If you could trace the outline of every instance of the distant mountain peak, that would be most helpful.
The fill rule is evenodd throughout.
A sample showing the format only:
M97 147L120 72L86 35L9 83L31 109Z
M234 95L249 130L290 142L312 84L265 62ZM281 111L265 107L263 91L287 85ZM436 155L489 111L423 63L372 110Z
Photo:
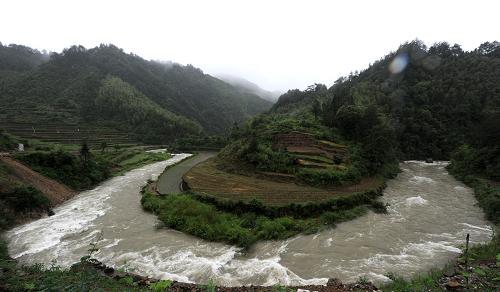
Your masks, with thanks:
M266 100L273 102L273 103L277 101L282 92L278 91L269 91L262 88L256 84L246 79L241 77L228 74L217 74L216 77L230 84L240 90L247 93L251 93L257 95Z

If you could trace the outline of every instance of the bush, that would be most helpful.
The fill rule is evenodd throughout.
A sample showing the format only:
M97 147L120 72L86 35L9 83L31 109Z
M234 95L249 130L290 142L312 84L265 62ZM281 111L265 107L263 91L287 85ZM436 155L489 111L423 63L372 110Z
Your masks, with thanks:
M348 210L332 211L324 212L321 216L319 220L325 224L334 225L338 223L351 220L362 215L366 213L367 209L363 206L359 206Z
M496 187L488 182L488 180L480 179L476 176L487 175L490 173L482 167L486 165L477 160L476 158L478 154L473 148L467 145L462 145L452 156L451 164L448 167L448 171L470 187L474 189L474 194L478 201L480 206L483 210L485 212L486 218L496 224L500 223L500 188Z
M85 161L70 153L59 150L60 151L42 152L34 152L26 154L19 154L15 157L20 160L34 170L46 176L56 180L73 188L79 190L83 190L92 187L110 177L110 171L111 167L107 161L97 158L93 158L89 160Z
M313 185L321 186L336 185L341 185L347 183L356 182L361 179L361 175L357 169L351 166L347 171L329 170L305 169L300 169L297 174L298 178L307 183Z
M362 193L347 197L343 197L320 204L294 205L283 207L273 207L263 206L258 200L250 203L234 202L228 202L220 204L212 199L208 201L207 197L191 194L168 195L161 197L145 191L141 200L141 204L145 210L157 214L160 220L165 226L211 241L221 241L247 248L258 240L269 240L284 239L300 233L312 233L316 232L325 225L333 225L338 222L350 220L364 214L368 208L360 205L368 204L377 196L377 192ZM307 219L301 219L279 214L284 214L293 210L307 210L301 214ZM278 217L270 217L263 214L268 213ZM318 219L314 217L322 214Z
M17 186L10 191L4 193L0 193L0 200L4 201L8 205L17 212L27 212L35 210L45 210L49 208L50 202L48 198L42 193L33 187L31 186Z

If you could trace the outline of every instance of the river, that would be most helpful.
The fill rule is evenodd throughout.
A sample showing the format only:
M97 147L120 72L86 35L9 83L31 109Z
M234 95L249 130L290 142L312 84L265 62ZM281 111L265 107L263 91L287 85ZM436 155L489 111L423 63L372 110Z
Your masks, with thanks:
M101 238L98 243L99 251L94 256L108 265L125 268L139 274L187 282L206 283L210 278L220 285L232 286L247 285L273 285L277 283L288 285L325 284L328 278L336 278L349 282L365 277L378 283L389 280L384 274L392 272L405 276L443 266L458 254L468 232L473 243L486 242L492 237L492 230L476 202L471 190L447 173L444 162L428 163L413 161L401 163L402 172L394 179L390 180L381 200L390 204L388 215L370 213L354 220L340 224L336 228L312 235L300 235L284 241L259 242L244 255L237 248L223 244L207 242L173 230L155 228L157 220L154 215L141 211L139 190L149 179L157 177L165 167L185 158L189 154L179 154L168 160L152 164L108 180L92 190L83 192L55 209L55 215L23 225L9 231L6 235L11 256L26 264L41 263L49 265L53 262L67 268L88 253L89 244Z

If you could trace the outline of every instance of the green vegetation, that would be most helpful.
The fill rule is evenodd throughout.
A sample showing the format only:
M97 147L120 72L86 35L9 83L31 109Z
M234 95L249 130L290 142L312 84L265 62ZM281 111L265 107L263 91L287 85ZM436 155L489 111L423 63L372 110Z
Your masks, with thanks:
M26 125L27 135L32 126L55 125L56 131L50 135L62 134L58 130L73 126L76 133L78 128L100 129L107 128L114 129L135 139L146 143L165 144L187 135L198 135L202 129L205 134L220 134L235 122L239 123L252 116L270 108L271 103L253 94L240 91L227 83L213 77L190 65L184 66L178 64L144 60L135 54L128 54L113 45L103 45L90 49L79 46L74 46L59 53L54 53L49 56L29 48L15 45L6 46L0 45L0 121L12 127L19 125Z
M50 206L50 202L46 196L36 189L30 186L20 183L16 178L12 177L10 169L4 163L0 161L0 231L8 228L14 225L20 219L29 217L29 214L39 212L46 213Z
M487 152L500 151L500 146L484 148L478 151L467 145L463 145L453 154L451 162L448 169L453 175L473 189L475 196L479 203L479 206L484 210L487 219L496 224L500 224L500 183L492 179L499 179L498 174L500 163L499 156L493 156Z
M127 147L123 148L119 147L112 150L105 147L100 150L90 150L85 143L79 149L75 147L62 147L58 145L50 144L44 144L44 147L36 146L30 148L41 149L37 151L29 151L22 153L16 153L15 158L21 161L32 169L48 177L56 180L77 190L83 190L88 189L111 177L141 166L156 162L165 160L170 158L170 154L166 153L157 153L147 152L141 147ZM75 156L74 152L78 149L79 154Z
M447 290L448 278L445 274L448 270L453 269L456 279L465 280L468 278L469 284L460 284L460 286L465 286L466 289L473 291L497 291L499 287L500 275L499 267L500 265L500 255L499 251L500 237L496 236L490 243L474 246L469 249L468 254L468 258L470 270L465 270L463 266L464 262L464 254L458 259L459 265L454 266L450 264L446 267L442 269L434 269L424 274L420 274L410 279L405 279L392 274L387 275L393 282L380 288L385 291L405 292L416 291L440 291Z
M446 43L438 43L428 48L418 40L402 45L397 51L386 56L362 72L338 80L329 90L330 100L324 105L323 118L326 124L342 129L346 132L353 131L356 136L359 127L363 128L364 121L356 121L361 112L373 116L375 111L386 125L390 125L391 134L385 130L373 138L395 136L397 144L396 153L402 159L423 159L430 157L437 159L449 159L451 153L462 144L470 143L481 136L480 140L498 141L498 111L500 82L500 46L498 42L482 44L478 49L466 53L456 44L452 46ZM402 72L392 73L388 69L395 58L408 63Z
M145 210L155 213L166 226L210 241L220 241L247 248L259 240L268 240L285 239L300 233L313 233L327 227L331 227L340 222L351 220L363 214L367 211L366 203L371 203L363 200L356 201L348 197L336 200L324 205L293 205L286 208L269 208L256 201L246 204L242 202L233 202L229 201L223 202L191 194L176 194L161 196L148 192L146 186L143 190L141 204Z
M88 189L111 176L110 167L106 160L98 159L90 159L86 160L70 153L61 151L41 152L41 151L15 155L16 159L20 160L34 170L46 176L56 180L73 188L79 190Z
M500 77L500 46L498 42L482 44L478 49L466 53L457 45L451 46L446 43L438 43L428 48L418 40L403 45L396 51L384 57L362 72L337 80L332 87L316 84L303 91L291 90L281 96L270 112L254 118L242 128L233 129L232 137L235 141L227 146L219 155L221 168L230 171L239 171L243 168L249 173L257 171L267 171L294 174L303 182L315 185L339 184L356 181L367 175L392 176L397 168L397 161L401 159L448 159L457 148L465 144L471 145L475 154L470 167L481 168L480 172L491 177L499 175L500 115L499 103ZM316 139L325 140L348 146L350 162L341 163L341 168L329 168L317 163L315 169L307 169L297 166L293 151L283 151L273 145L273 138L280 133L300 132L312 134ZM406 66L402 72L392 72L388 69L396 58L405 62Z
M137 140L141 140L147 143L154 143L157 141L167 141L175 136L176 132L183 132L197 134L201 130L199 125L186 118L174 114L161 107L132 86L117 77L108 77L103 80L97 96L94 102L101 115L108 119L120 121L116 127L133 133L137 136Z
M243 128L233 127L231 137L236 140L221 151L218 163L220 168L232 172L243 172L248 175L258 171L292 174L300 181L307 184L317 186L343 185L359 182L362 177L381 175L380 176L390 177L397 173L396 143L392 127L380 111L375 107L350 111L346 110L338 117L344 127L332 127L321 118L328 111L325 105L329 99L329 90L323 85L316 84L303 91L293 90L281 96L278 102L269 113L263 114L253 119ZM295 141L288 142L288 147L278 140L284 135L296 135ZM300 141L304 137L310 137L311 141ZM302 163L297 162L304 159Z
M104 276L96 269L91 265L85 262L76 264L68 270L63 269L55 265L48 267L39 264L31 266L18 266L16 261L11 259L8 255L6 242L0 239L0 271L0 290L4 291L106 291L151 291L144 287L137 286L137 283L132 282L120 281Z
M39 212L46 213L50 206L50 201L43 193L32 187L10 181L6 181L10 184L7 186L4 178L0 178L0 231L8 228L12 226L21 218L26 217L32 212Z
M18 140L14 137L5 132L4 130L0 129L0 151L9 151L15 149L17 145Z
M384 178L375 177L363 178L360 182L355 185L350 185L327 187L322 188L308 185L291 183L295 176L288 175L278 175L270 177L269 173L259 173L256 175L239 174L218 169L215 160L210 159L191 168L183 177L186 187L195 193L201 196L206 195L207 198L212 197L217 200L237 202L240 201L247 203L251 202L256 199L267 207L274 208L281 207L285 207L292 204L298 204L301 206L308 203L315 204L326 202L341 198L350 197L354 200L358 195L371 193L370 197L379 195L384 187ZM300 213L300 209L293 211Z

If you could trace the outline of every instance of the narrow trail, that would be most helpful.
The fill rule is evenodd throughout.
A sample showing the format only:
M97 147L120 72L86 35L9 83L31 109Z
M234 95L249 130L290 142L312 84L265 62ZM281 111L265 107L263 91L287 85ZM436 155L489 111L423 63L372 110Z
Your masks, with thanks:
M194 157L193 157L181 162L170 168L159 176L157 184L157 189L160 194L177 193L181 191L179 187L182 181L182 176L194 166L216 155L216 152L201 152Z
M24 183L32 186L44 193L50 201L53 206L57 205L75 196L77 192L67 186L45 176L31 169L20 162L8 156L0 156L0 160L4 163L11 169L14 176Z

